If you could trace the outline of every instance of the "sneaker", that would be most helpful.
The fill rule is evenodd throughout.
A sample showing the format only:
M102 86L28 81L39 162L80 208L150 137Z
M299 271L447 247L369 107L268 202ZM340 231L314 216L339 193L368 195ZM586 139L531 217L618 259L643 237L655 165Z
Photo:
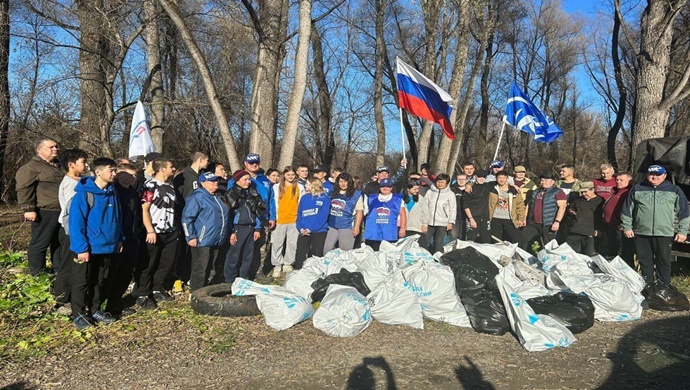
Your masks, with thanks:
M279 278L281 276L281 272L282 266L276 266L274 269L272 274L273 278Z
M166 291L154 291L153 293L153 297L156 301L157 302L170 302L175 300L176 299L172 296Z
M78 330L83 330L93 326L93 325L90 318L86 315L80 315L74 319L72 323L75 325Z
M286 274L290 272L294 271L294 269L292 265L283 265L282 268L282 272Z
M155 301L147 296L139 296L136 301L136 305L140 307L145 310L149 310L156 309L157 305Z
M116 321L116 318L110 315L110 313L102 311L103 310L97 310L96 312L92 314L92 318L93 318L95 322L100 323L106 324L110 324Z

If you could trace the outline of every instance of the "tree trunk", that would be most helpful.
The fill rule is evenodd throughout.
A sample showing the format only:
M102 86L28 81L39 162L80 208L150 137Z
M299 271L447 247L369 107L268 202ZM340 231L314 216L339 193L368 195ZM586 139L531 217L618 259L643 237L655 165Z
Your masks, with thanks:
M98 0L79 0L77 3L80 26L80 50L79 55L80 69L81 117L79 125L81 135L79 146L93 155L113 156L109 144L107 123L107 105L106 100L110 98L107 94L106 86L105 61L109 54L109 47L105 30L107 23L102 17L103 11L103 2Z
M632 161L636 161L634 154L640 142L647 139L657 137L663 137L671 106L686 94L681 92L687 82L687 78L683 77L680 83L673 88L669 88L668 81L671 43L673 35L673 22L679 11L687 1L649 0L641 18L640 50L637 54L638 60L638 66L636 92L636 109L634 121L635 125L633 136ZM664 93L665 87L675 91L665 98ZM690 71L690 67L686 67L686 76Z
M294 69L294 82L288 108L285 126L284 127L282 144L279 163L279 167L291 165L293 160L297 135L298 135L300 115L307 81L310 36L311 34L311 0L300 0L299 4L299 29L298 44L296 50Z
M486 166L486 154L489 130L488 127L490 100L488 88L490 72L493 56L493 43L494 35L492 31L489 35L485 51L486 53L482 73L480 80L480 94L481 98L480 113L479 136L477 146L477 163L481 166Z
M0 0L0 178L4 171L5 154L7 146L9 131L10 107L10 96L8 72L9 71L10 39L10 29L9 0ZM0 179L0 195L4 194L4 181Z
M327 166L331 166L334 160L335 154L335 135L331 126L333 104L330 96L329 87L326 78L323 49L322 48L322 38L317 28L315 23L311 23L311 38L314 62L314 80L317 86L319 103L318 137L323 137L325 141L323 146L323 150L319 150L321 162Z
M160 152L164 152L163 143L163 136L164 130L163 126L165 113L164 100L164 93L162 80L159 29L157 3L155 0L144 0L143 4L146 21L145 37L146 39L146 47L148 58L148 74L149 86L148 91L151 101L150 129L152 138L156 151Z
M375 22L376 40L375 70L374 77L374 112L377 136L376 166L384 165L386 148L386 132L383 113L383 74L384 62L383 53L385 53L384 28L384 23L385 11L387 4L387 0L376 0L376 18Z
M182 39L198 69L203 81L204 87L212 109L217 121L222 139L224 144L231 170L233 171L242 168L236 150L235 144L224 112L222 108L215 84L205 59L191 33L181 16L171 2L171 0L158 0L162 7L175 25Z
M616 141L623 124L625 117L627 101L627 91L623 81L621 69L621 63L619 53L619 39L620 29L622 21L620 17L620 0L615 0L614 5L614 23L612 31L611 50L615 81L617 90L619 94L618 106L614 123L608 132L607 139L607 155L609 163L611 163L615 170L618 171L618 165L616 157Z
M277 126L277 106L279 90L279 79L283 57L282 47L286 36L286 22L288 4L286 0L259 0L259 11L256 15L249 1L242 1L250 13L259 37L258 46L257 65L254 77L251 105L251 115L250 152L260 153L262 157L262 163L266 166L273 166L274 148Z

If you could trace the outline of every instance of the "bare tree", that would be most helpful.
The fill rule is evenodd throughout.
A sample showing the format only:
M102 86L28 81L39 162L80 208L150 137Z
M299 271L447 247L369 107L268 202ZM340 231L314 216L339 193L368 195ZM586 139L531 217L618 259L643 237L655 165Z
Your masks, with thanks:
M295 59L295 73L288 109L286 121L283 133L283 142L278 166L286 166L292 164L299 124L301 110L307 82L308 64L310 36L312 31L311 10L311 0L300 0L299 5L299 33Z
M230 166L232 170L240 169L241 165L236 150L235 143L229 128L227 119L220 103L219 97L211 74L206 61L195 40L178 11L174 6L170 0L159 0L162 7L175 25L182 39L194 60L202 79L205 90L210 104L213 110L224 144Z
M9 68L10 44L10 27L9 0L1 0L0 3L0 178L4 172L5 160L5 152L7 147L9 132L10 110ZM4 194L4 181L0 180L0 194Z
M157 151L164 152L163 135L163 127L165 111L160 46L160 30L158 20L158 3L154 0L144 0L143 8L147 23L145 31L146 47L148 58L148 67L147 88L142 88L142 94L148 92L151 99L151 114L150 118L152 139Z

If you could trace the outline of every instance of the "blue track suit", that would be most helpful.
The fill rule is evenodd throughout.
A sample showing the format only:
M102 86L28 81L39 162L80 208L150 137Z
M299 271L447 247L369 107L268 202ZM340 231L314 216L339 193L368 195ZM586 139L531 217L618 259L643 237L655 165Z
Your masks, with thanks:
M118 243L123 242L125 238L122 231L122 216L117 195L113 185L109 184L106 188L102 189L96 185L94 177L83 177L75 188L75 194L70 205L68 223L70 234L70 248L76 255L89 252L89 262L74 262L72 266L72 279L71 304L73 317L88 315L97 312L108 293L105 286L113 284L107 282L112 255L118 250ZM87 193L93 194L93 205L89 206ZM66 262L74 259L65 259Z

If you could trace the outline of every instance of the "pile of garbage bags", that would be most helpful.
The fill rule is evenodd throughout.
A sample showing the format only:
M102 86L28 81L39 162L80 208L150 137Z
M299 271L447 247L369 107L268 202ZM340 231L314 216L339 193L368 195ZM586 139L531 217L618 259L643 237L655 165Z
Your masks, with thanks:
M535 257L511 244L479 244L457 240L447 245L442 253L432 254L417 245L418 236L411 236L394 243L383 242L378 252L366 246L349 251L333 250L320 257L306 259L302 269L289 273L283 286L263 285L238 278L231 288L234 295L254 295L267 324L275 329L283 330L311 318L314 327L331 336L353 337L364 331L375 320L385 324L408 326L423 330L425 318L461 327L470 327L478 332L495 335L512 332L527 351L541 351L556 347L566 347L576 341L575 335L593 326L594 321L629 321L641 318L644 282L640 276L619 258L609 261L600 256L590 257L576 253L566 244L559 245L553 240Z

